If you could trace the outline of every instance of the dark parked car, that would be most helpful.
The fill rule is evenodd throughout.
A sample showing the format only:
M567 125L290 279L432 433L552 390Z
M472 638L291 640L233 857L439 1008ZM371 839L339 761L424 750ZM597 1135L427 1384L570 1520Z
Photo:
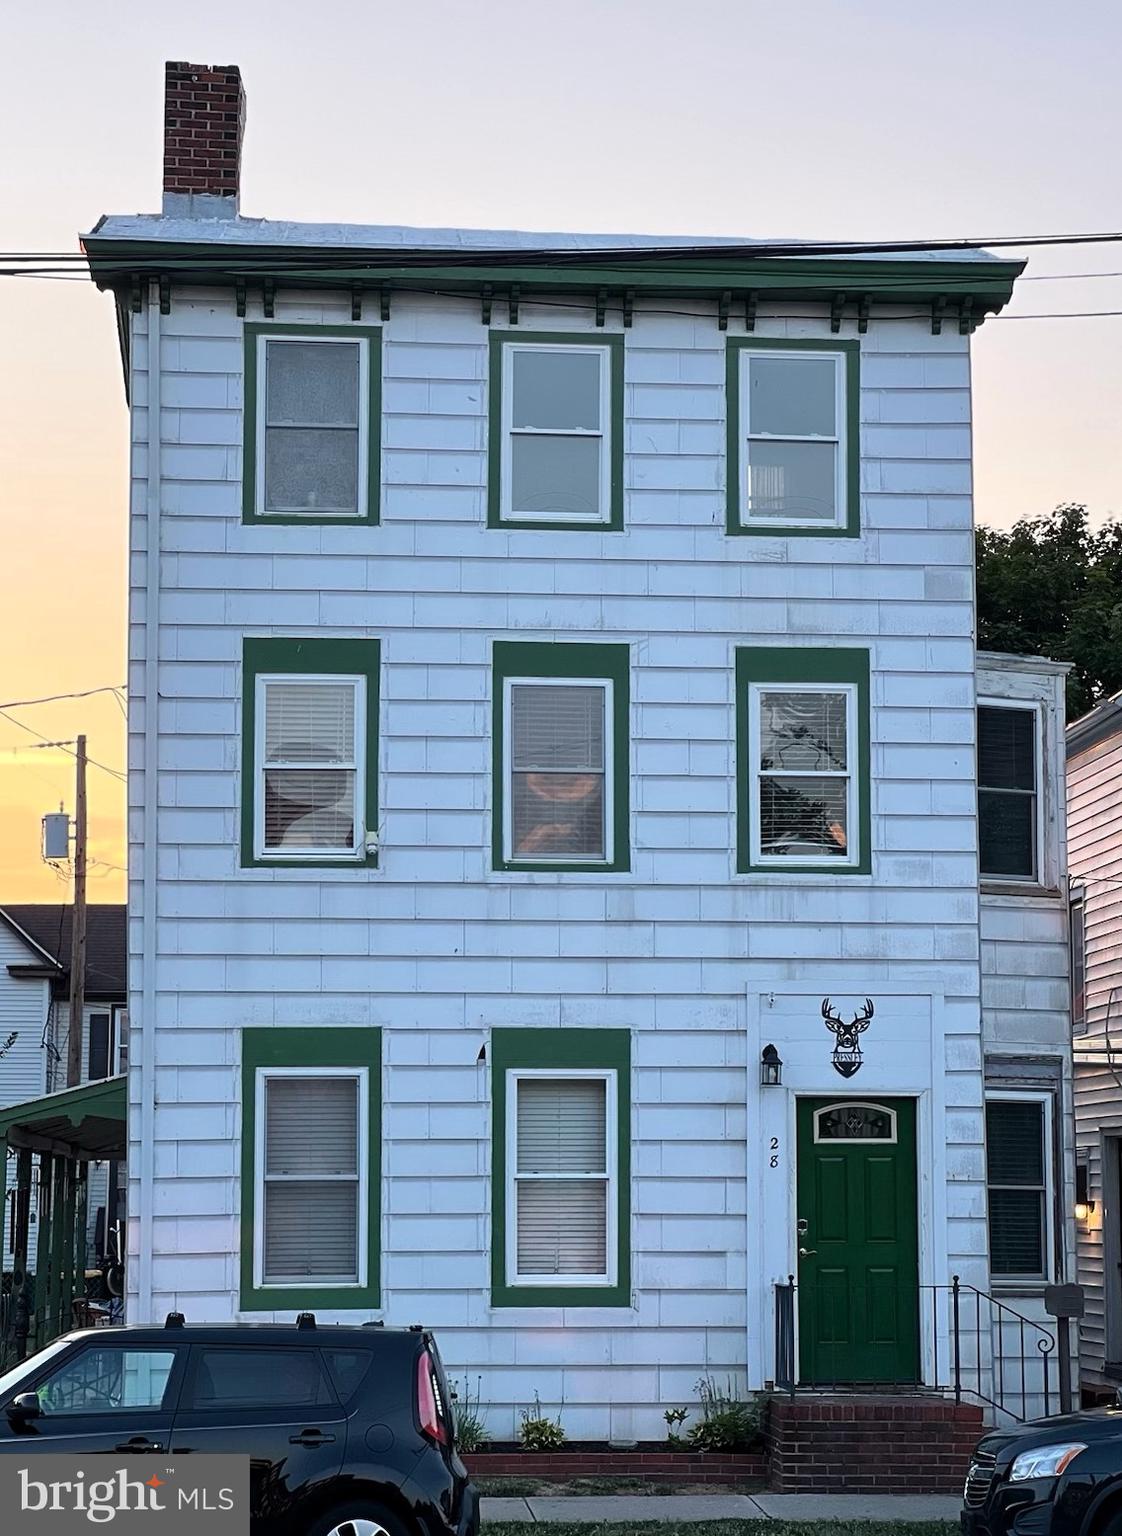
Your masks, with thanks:
M165 1458L191 1452L240 1453L250 1457L252 1536L477 1536L478 1498L456 1449L454 1409L437 1347L427 1330L317 1325L308 1314L293 1325L186 1326L175 1313L164 1327L93 1328L68 1334L0 1377L0 1452L113 1452Z
M1122 1410L1111 1408L1069 1414L995 1431L982 1438L974 1450L965 1485L961 1522L964 1536L1122 1536Z

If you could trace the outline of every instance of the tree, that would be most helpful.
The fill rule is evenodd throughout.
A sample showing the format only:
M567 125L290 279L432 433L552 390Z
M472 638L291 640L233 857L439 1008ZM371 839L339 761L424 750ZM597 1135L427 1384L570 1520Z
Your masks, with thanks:
M1021 519L1008 531L979 527L976 533L977 567L978 643L980 649L1046 656L1074 663L1067 685L1068 718L1077 719L1102 699L1122 689L1122 520L1112 518L1095 531L1090 527L1085 506L1065 503L1046 516Z

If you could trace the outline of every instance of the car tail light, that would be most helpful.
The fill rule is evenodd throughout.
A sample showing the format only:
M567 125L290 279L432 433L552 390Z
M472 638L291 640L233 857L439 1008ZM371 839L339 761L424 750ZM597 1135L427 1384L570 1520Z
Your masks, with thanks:
M426 1348L418 1358L417 1377L417 1410L421 1432L435 1444L446 1445L450 1442L445 1418L444 1406L434 1360Z

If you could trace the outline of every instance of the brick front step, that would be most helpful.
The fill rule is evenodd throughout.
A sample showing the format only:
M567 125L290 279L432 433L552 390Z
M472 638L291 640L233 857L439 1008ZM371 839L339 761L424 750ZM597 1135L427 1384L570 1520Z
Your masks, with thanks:
M770 1399L766 1433L769 1487L776 1492L922 1493L960 1494L972 1448L984 1431L982 1408L935 1397L799 1397Z
M750 1480L762 1480L767 1473L764 1452L730 1453L667 1450L656 1445L641 1445L631 1451L576 1444L556 1452L531 1452L515 1446L501 1446L488 1451L465 1454L463 1458L472 1476L538 1478L546 1482L559 1482L588 1477L638 1478L655 1484L696 1483L734 1484Z

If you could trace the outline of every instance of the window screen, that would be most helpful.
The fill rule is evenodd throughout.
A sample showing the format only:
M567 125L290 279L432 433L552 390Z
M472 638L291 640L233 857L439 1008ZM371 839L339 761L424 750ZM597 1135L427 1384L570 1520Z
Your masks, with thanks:
M602 521L608 518L603 473L606 462L606 355L598 349L564 346L551 349L514 346L507 348L509 370L505 395L508 440L507 511L511 517Z
M1046 1278L1050 1268L1046 1251L1048 1183L1045 1138L1046 1119L1044 1102L1029 1100L988 1100L986 1107L986 1130L991 1268L993 1276Z
M765 859L798 859L813 861L849 858L852 761L849 696L845 690L819 691L760 688L753 695L758 727L758 753L756 763L759 853Z
M606 767L607 685L602 683L513 682L509 689L509 768L510 854L513 859L602 862L607 859L607 776Z
M348 1283L359 1282L360 1201L363 1197L361 1165L360 1082L356 1074L332 1076L269 1075L264 1079L262 1276L265 1284L305 1281Z
M263 680L264 696L263 740L260 744L263 802L263 848L264 852L355 851L361 844L362 830L358 813L358 717L365 696L362 679L303 680L295 678Z
M517 1079L515 1098L516 1109L515 1204L517 1277L606 1277L608 1272L608 1209L610 1181L607 1112L608 1083L602 1078L526 1078Z
M983 876L1034 881L1039 878L1037 848L1038 789L1037 780L1037 718L1035 710L1012 707L980 706L978 710L978 748L980 868Z
M839 518L839 467L842 448L839 396L843 388L842 360L832 356L745 352L746 384L744 391L747 436L746 453L747 482L745 511L748 518L812 524L834 524Z
M264 344L264 511L273 513L357 515L359 509L360 399L361 343L267 337Z

